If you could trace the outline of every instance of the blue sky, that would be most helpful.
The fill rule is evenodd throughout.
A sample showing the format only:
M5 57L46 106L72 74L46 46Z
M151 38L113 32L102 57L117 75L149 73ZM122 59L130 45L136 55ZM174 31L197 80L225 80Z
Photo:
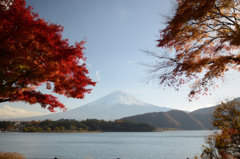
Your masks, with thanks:
M59 96L59 100L65 104L68 109L76 108L101 97L116 90L122 90L146 102L160 106L164 106L177 109L192 110L213 105L227 98L239 97L238 89L239 87L238 80L240 77L237 73L229 73L223 84L220 83L220 88L212 92L213 96L208 96L202 97L198 100L192 102L188 102L189 87L187 86L177 91L172 88L163 88L156 82L148 82L151 76L146 72L147 68L139 63L151 63L155 60L147 56L140 50L145 50L162 51L156 48L157 43L156 41L159 37L159 32L164 26L165 16L169 16L173 13L174 5L174 0L97 0L27 0L27 4L33 6L34 12L38 13L40 17L54 23L61 24L64 28L63 36L69 39L71 44L77 41L86 40L85 51L87 59L86 63L90 72L90 77L98 83L93 89L92 93L86 95L85 99L81 100L72 99ZM33 109L33 107L19 103L7 103L9 106Z

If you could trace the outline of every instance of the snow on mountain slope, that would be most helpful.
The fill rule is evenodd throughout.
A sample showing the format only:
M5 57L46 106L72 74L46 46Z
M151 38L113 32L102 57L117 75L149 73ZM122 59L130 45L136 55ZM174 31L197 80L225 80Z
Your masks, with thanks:
M46 119L57 120L62 118L69 119L83 120L88 119L94 119L113 120L118 119L129 116L146 113L151 112L158 112L162 111L164 112L170 110L170 108L155 106L151 104L149 104L137 99L134 97L122 91L116 91L112 93L92 102L80 107L64 112L52 114L34 118L34 120L42 120ZM32 119L29 120L33 120L33 117Z
M120 104L132 106L130 105L137 105L141 106L143 105L147 105L147 103L145 103L126 93L122 91L116 91L103 97L93 102L86 105L86 106L101 107L106 107L104 108L110 107L116 104Z

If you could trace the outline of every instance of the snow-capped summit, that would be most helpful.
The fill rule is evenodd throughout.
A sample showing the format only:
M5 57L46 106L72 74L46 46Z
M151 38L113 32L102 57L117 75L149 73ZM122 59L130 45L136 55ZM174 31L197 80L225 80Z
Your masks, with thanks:
M57 113L40 117L35 118L29 120L42 120L47 119L56 120L64 118L67 119L85 120L86 119L94 119L113 120L118 119L129 116L152 112L159 112L163 111L164 112L170 110L170 108L156 106L142 101L137 99L129 94L122 91L115 91L103 97L85 105L65 112Z
M112 92L112 93L105 96L91 103L91 105L98 105L102 107L107 107L112 106L118 104L122 104L131 106L132 105L137 105L142 106L140 105L144 105L148 104L144 102L140 100L139 100L134 97L123 91L116 91Z

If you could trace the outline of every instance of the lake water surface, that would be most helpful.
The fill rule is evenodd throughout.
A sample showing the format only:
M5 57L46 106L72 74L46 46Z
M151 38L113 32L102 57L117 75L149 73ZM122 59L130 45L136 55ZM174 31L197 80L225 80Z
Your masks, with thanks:
M165 132L143 132L136 133L130 132L120 133L116 132L102 133L0 133L0 151L9 152L18 152L25 155L29 159L53 159L55 156L59 159L118 159L116 158L125 159L181 159L192 158L196 155L200 155L202 150L202 146L205 142L205 137L209 135L211 131L167 131Z

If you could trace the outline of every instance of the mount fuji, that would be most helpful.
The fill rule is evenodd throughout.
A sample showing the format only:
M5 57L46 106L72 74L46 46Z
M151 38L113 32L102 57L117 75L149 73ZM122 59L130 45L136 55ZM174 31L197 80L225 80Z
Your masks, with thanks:
M118 119L129 116L152 112L165 112L170 110L170 108L156 106L142 101L122 91L116 91L112 93L92 102L80 107L64 112L41 116L29 118L25 118L28 120L42 120L49 119L54 120L63 119L68 119L83 120L87 119L112 120Z

